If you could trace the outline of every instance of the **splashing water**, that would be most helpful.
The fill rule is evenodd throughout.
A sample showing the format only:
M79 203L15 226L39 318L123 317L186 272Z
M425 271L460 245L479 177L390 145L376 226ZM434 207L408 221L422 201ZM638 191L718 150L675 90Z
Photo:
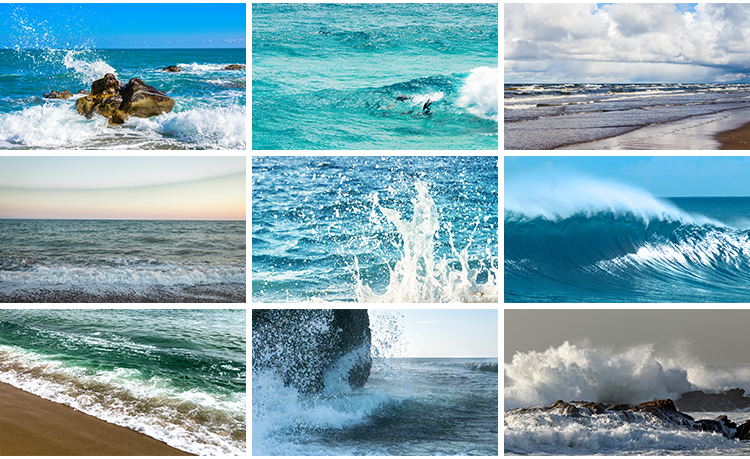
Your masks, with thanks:
M95 80L103 78L107 73L111 73L117 76L116 70L104 61L100 59L90 62L84 59L80 51L69 50L63 58L63 63L66 68L73 69L78 75L82 84L90 85Z
M452 230L448 227L451 250L462 268L455 270L445 257L435 263L435 247L434 238L440 227L437 208L424 183L418 180L414 183L418 194L413 202L414 209L411 221L405 221L398 211L381 206L377 194L373 196L374 205L396 228L403 241L400 248L401 258L392 269L388 264L390 280L385 293L381 295L376 294L369 286L363 284L359 271L359 263L355 255L355 289L359 302L383 303L390 302L442 303L447 302L496 302L498 298L496 283L498 269L494 267L487 268L488 282L481 284L476 281L485 268L473 269L469 267L468 250L472 242L471 237L467 246L459 253L454 246Z

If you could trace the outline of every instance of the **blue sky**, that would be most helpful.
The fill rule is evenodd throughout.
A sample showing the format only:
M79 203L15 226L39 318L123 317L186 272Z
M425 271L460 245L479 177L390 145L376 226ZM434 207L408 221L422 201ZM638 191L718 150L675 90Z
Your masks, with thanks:
M634 156L587 156L531 157L527 156L511 157L506 156L504 162L504 175L506 184L513 185L523 180L537 182L560 176L576 177L580 175L591 178L609 180L643 189L656 197L733 196L750 196L750 157L739 156L723 157L699 156L662 156L656 157Z
M750 20L750 3L704 3L690 4L668 3L577 3L573 4L511 3L504 5L504 83L639 83L750 82Z
M99 4L89 3L69 4L65 3L17 4L0 4L0 49L52 49L157 48L244 48L246 44L246 3L136 3L132 4L114 3Z
M498 337L498 309L400 309L396 310L370 310L371 326L374 331L380 329L375 322L382 312L396 317L401 331L401 340L396 346L402 345L402 354L398 357L497 357L499 344Z

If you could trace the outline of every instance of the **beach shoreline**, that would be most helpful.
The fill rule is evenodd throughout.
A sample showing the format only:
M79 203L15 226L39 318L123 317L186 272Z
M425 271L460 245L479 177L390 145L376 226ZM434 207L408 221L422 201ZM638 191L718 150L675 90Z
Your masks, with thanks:
M709 150L732 149L747 149L750 145L750 113L749 109L736 109L713 114L696 116L672 122L646 126L618 135L593 141L553 148L553 150Z
M59 456L82 455L97 455L101 456L122 455L147 456L162 455L192 455L143 434L127 428L114 425L64 405L47 400L4 383L0 383L0 456L27 455L55 455Z

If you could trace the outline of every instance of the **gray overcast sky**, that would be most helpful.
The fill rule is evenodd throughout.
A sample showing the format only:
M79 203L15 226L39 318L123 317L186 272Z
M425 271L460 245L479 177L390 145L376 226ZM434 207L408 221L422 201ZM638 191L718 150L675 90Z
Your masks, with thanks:
M688 4L662 3L550 3L509 3L504 5L504 83L578 83L601 82L619 83L678 82L750 82L750 39L750 3L710 3Z
M680 310L676 309L660 310L581 310L528 310L506 309L504 313L504 362L509 363L516 352L527 352L531 350L542 352L552 347L558 348L564 341L580 345L584 339L588 339L591 346L612 348L616 351L625 350L636 345L653 343L657 353L663 352L671 353L677 343L681 341L687 342L690 355L706 365L750 365L750 334L747 329L750 322L750 310Z
M504 162L504 175L506 184L520 178L534 178L543 179L558 175L584 174L593 178L613 180L627 185L636 186L658 197L733 196L750 196L750 157L739 156L723 157L699 156L661 156L657 157L639 156L563 156L553 157L545 156L531 157L527 156L511 157L506 156Z

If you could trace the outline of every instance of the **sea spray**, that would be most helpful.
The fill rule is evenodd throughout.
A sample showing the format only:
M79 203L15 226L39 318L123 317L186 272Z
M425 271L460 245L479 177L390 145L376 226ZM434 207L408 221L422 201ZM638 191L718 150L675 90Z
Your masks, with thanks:
M460 95L456 103L458 106L465 107L472 114L497 121L498 117L499 103L499 92L498 88L499 80L498 68L479 67L472 70L460 90Z
M414 183L418 196L412 201L414 208L411 221L404 221L399 211L381 206L377 193L373 195L373 207L378 209L397 230L401 238L400 250L401 258L396 262L394 267L388 266L390 279L385 294L377 294L368 286L363 284L360 274L358 258L354 256L357 299L361 302L381 303L390 302L497 302L497 291L495 281L495 274L489 266L471 270L468 264L468 249L471 244L471 237L467 246L459 254L454 246L452 233L449 228L451 250L460 263L460 270L454 269L446 256L436 262L434 237L440 227L437 208L424 183L418 180ZM487 271L488 281L482 284L477 283L478 276L483 269Z
M668 398L677 399L681 394L694 390L703 390L707 392L720 392L736 387L750 387L750 371L744 368L732 369L712 369L694 359L683 349L678 349L675 355L661 355L656 353L652 344L636 346L621 352L594 349L565 342L558 347L552 347L542 352L537 351L519 352L514 355L512 361L504 366L504 409L550 404L561 399L566 401L579 400L608 403L622 403L637 404L647 401Z

